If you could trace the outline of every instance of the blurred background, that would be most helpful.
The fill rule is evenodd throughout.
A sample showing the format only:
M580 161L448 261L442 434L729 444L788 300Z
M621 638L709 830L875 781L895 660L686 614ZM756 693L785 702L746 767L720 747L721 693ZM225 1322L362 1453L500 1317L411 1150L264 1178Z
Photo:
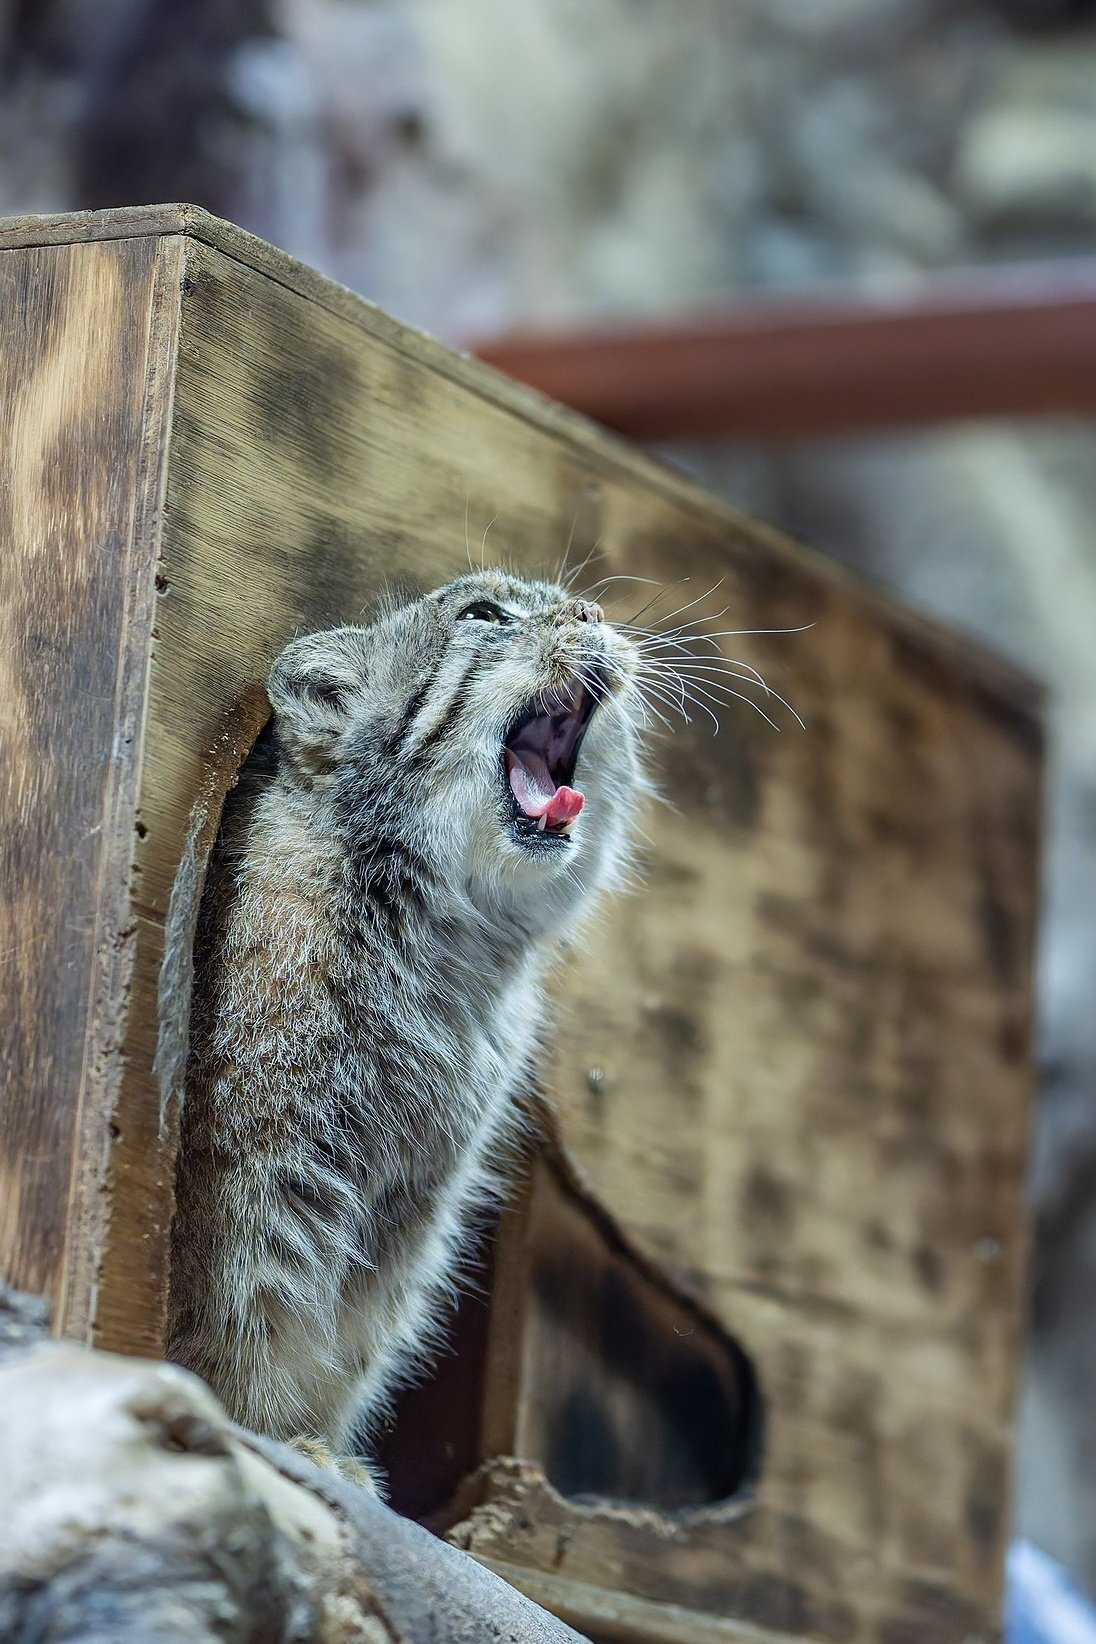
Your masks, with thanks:
M1096 252L1096 3L1086 0L477 0L0 0L0 213L188 200L231 218L447 341L467 346L517 328L665 319L773 295L915 291L923 277L948 270L1079 257ZM1047 683L1052 749L1041 973L1040 1091L1030 1198L1036 1231L1018 1463L1017 1529L1067 1567L1082 1590L1096 1591L1096 749L1096 422L945 423L911 432L765 444L723 441L660 449L731 499L1009 656Z

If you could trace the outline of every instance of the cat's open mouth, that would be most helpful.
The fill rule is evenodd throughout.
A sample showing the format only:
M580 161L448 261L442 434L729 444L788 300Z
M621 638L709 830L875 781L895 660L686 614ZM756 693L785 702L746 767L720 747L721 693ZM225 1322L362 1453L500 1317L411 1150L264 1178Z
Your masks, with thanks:
M584 680L576 679L542 697L518 717L504 739L503 755L508 788L514 802L513 823L526 839L536 835L567 839L584 804L584 794L571 787L580 746L599 699Z

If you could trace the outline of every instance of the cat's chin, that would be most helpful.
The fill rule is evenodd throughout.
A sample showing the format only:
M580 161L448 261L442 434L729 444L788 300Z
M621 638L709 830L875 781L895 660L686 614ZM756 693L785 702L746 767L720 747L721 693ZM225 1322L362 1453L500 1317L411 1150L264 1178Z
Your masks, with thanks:
M576 829L581 825L576 818L550 828L546 825L544 817L536 818L524 815L519 810L506 825L507 835L517 848L532 858L547 861L564 859L573 848L573 842Z

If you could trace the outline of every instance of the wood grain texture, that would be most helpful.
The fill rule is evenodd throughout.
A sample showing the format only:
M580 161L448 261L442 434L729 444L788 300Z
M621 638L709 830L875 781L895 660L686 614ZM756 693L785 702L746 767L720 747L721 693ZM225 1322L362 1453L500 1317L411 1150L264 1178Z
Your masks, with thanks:
M61 1328L80 1335L86 1329L94 1255L101 1241L104 1146L118 1075L118 1034L132 950L128 876L134 840L132 814L139 765L133 755L143 691L144 646L139 605L148 593L148 567L139 563L144 513L158 462L149 406L151 324L160 290L156 241L0 252L0 394L6 434L0 454L0 668L4 782L0 792L0 951L3 967L0 1048L0 1272L13 1284L47 1295Z
M296 630L355 618L388 579L426 587L451 577L492 520L488 555L529 571L592 552L587 575L631 574L719 589L720 628L812 627L802 634L728 642L797 704L809 727L775 732L744 705L726 713L717 739L700 720L654 742L655 767L667 801L647 813L646 889L622 901L559 975L560 1020L544 1070L568 1160L643 1258L693 1294L752 1357L766 1404L768 1449L753 1508L680 1517L565 1501L532 1462L488 1467L466 1493L466 1519L451 1532L484 1558L582 1593L626 1589L681 1628L718 1618L764 1634L858 1644L953 1644L994 1635L999 1604L1023 1249L1020 1197L1026 1127L1040 748L1032 688L999 664L897 608L573 416L415 335L264 247L186 210L15 227L8 242L83 237L82 258L147 235L160 269L181 274L179 326L165 309L159 346L172 358L164 504L137 773L131 980L120 1092L108 1138L110 1224L99 1275L96 1339L114 1349L160 1351L173 1162L170 1114L186 1027L188 942L205 853L223 797L266 712L260 684L272 658ZM544 1403L513 1414L534 1442L551 1412ZM518 1396L551 1401L534 1378Z

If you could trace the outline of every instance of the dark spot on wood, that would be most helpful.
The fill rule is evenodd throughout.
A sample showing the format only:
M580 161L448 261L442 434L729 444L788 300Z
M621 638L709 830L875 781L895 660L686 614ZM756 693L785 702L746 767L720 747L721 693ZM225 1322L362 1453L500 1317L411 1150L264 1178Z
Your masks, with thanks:
M809 1399L811 1386L811 1363L809 1354L799 1343L791 1340L784 1340L776 1343L773 1366L769 1379L769 1389L772 1403L783 1415L800 1411Z
M357 373L353 354L336 347L321 347L314 337L309 349L288 348L281 363L267 363L263 369L257 368L246 392L255 419L256 441L288 452L296 465L303 461L319 479L335 479L344 472L345 452L342 445L348 409L357 400Z
M908 1582L902 1588L902 1608L877 1623L876 1638L879 1644L950 1644L986 1636L986 1615L982 1608L945 1587L929 1582Z
M836 1431L853 1436L861 1447L866 1449L878 1446L878 1417L881 1395L879 1379L869 1372L850 1370L828 1409L829 1422Z
M920 721L918 716L906 702L892 699L886 701L883 711L887 726L895 741L901 744L911 743L919 740L920 730Z
M939 1252L929 1245L922 1244L914 1250L912 1258L914 1268L921 1283L927 1290L936 1293L942 1289L944 1278L943 1264Z
M745 1224L767 1236L788 1233L795 1220L794 1190L764 1164L757 1164L750 1170L744 1182L741 1196L740 1217Z
M671 1005L659 1005L644 1012L644 1019L653 1031L662 1061L670 1076L678 1076L695 1068L695 1064L705 1058L710 1048L699 1015Z
M1003 985L1010 988L1019 982L1021 971L1021 960L1016 922L1010 909L1004 904L990 875L985 872L977 904L977 913L987 959L994 973Z
M970 684L967 674L959 674L949 658L938 650L927 637L907 627L900 627L891 631L888 637L890 652L896 676L908 686L915 684L927 693L931 699L947 698L955 693L966 695Z
M795 1570L797 1576L810 1579L812 1587L839 1590L844 1572L844 1560L841 1549L820 1526L808 1518L788 1516L780 1528L781 1558L787 1567Z
M801 1635L815 1633L815 1612L804 1587L789 1577L766 1572L759 1572L743 1581L737 1592L739 1613L748 1617L753 1624L779 1631Z
M307 540L303 550L311 573L322 586L335 585L344 573L346 565L360 547L360 540L342 519L330 514L321 513L309 523Z
M867 810L865 817L873 841L882 846L902 846L909 840L911 831L909 817L881 807L874 807Z
M993 1564L998 1557L1005 1532L1004 1507L1007 1497L1007 1465L1004 1450L976 1440L971 1443L972 1455L964 1504L964 1520L976 1553L984 1567Z
M787 969L782 966L775 966L766 962L764 968L779 998L792 1014L798 1015L817 1001L824 986L821 978L811 972Z
M969 681L970 694L974 699L979 717L984 723L983 735L994 729L1032 761L1041 761L1044 752L1045 734L1036 701L1020 704L1009 695L991 688L976 677ZM1022 812L1021 836L1029 841L1038 823L1038 805Z
M820 608L827 595L822 587L811 590L810 609L804 613L804 586L791 557L774 553L742 533L735 540L735 557L743 585L748 591L748 607L733 626L791 626L820 617ZM708 549L724 563L727 552L727 543L712 540Z
M689 991L691 997L698 1003L697 995L707 992L721 975L722 965L717 955L701 945L690 945L677 951L673 959L671 968L674 979Z
M982 1552L984 1559L990 1552L995 1553L999 1542L1002 1517L1001 1497L993 1497L980 1493L971 1493L966 1499L964 1506L964 1520L971 1539Z
M702 876L692 865L671 859L666 853L652 858L647 869L648 881L652 884L681 888L699 883Z
M1010 1064L1028 1060L1030 1053L1030 1030L1026 1013L1023 1017L1011 1011L1001 1022L998 1032L998 1047L1002 1061Z

